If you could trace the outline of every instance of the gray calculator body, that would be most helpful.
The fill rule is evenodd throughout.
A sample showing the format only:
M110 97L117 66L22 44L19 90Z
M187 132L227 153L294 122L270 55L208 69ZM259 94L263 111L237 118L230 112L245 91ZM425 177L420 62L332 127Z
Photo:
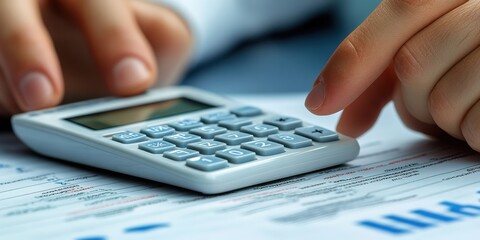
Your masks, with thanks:
M36 152L46 156L135 176L181 187L209 194L216 194L337 165L352 160L358 155L359 147L356 140L317 126L312 125L294 117L266 112L254 107L242 105L226 98L200 90L187 87L172 87L149 91L143 95L127 98L105 98L64 105L59 107L17 115L12 118L13 129L18 137L29 147Z

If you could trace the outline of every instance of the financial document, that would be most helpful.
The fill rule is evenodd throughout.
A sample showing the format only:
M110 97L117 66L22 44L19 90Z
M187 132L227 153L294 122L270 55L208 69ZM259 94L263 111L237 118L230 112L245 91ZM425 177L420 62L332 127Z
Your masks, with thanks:
M10 133L0 133L0 239L79 239L83 240L130 239L316 239L324 238L337 239L355 238L359 239L469 239L479 233L480 215L480 155L461 144L442 143L431 140L404 128L394 114L393 108L389 106L373 129L360 139L361 151L359 158L344 165L255 186L220 195L205 195L158 183L41 157L29 151ZM338 116L321 117L309 115L302 107L303 95L261 97L237 97L239 101L256 105L283 114L299 116L313 123L333 129Z

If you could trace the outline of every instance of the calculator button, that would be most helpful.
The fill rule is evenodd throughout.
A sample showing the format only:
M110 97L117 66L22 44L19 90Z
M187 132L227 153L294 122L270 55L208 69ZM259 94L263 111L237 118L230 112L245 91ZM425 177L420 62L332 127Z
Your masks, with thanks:
M295 131L296 134L309 138L317 142L326 142L335 141L339 139L338 134L330 130L321 127L315 126L311 126L313 127L309 127L297 128Z
M240 132L230 132L232 133L228 133L216 136L215 139L215 140L223 142L229 145L239 145L242 143L252 141L254 140L254 137L252 135Z
M226 160L212 156L198 156L200 157L196 157L188 159L186 163L187 166L203 171L213 171L228 167L228 163Z
M201 141L201 138L198 136L186 133L180 133L178 134L172 135L164 137L163 140L167 141L174 144L179 147L186 147L188 144Z
M244 107L240 107L232 109L231 108L231 113L232 113L240 117L251 117L260 115L263 113L261 109L255 107L249 106L242 106Z
M178 131L188 131L194 128L201 127L203 124L199 121L191 119L187 119L183 120L171 123L168 125L174 128Z
M278 154L285 152L283 145L269 141L267 141L261 140L263 141L259 141L244 143L241 146L241 148L252 151L259 155L264 156L268 156Z
M239 149L228 149L221 151L216 152L215 156L223 158L228 160L230 163L239 164L251 161L256 160L255 154L254 152L243 149L237 148Z
M160 140L154 140L139 145L139 149L155 154L160 154L165 152L166 151L171 150L175 148L175 145L171 143Z
M190 130L189 134L190 133L200 136L203 138L208 139L212 139L217 135L226 133L228 131L224 128L215 126L205 126L203 127L197 128Z
M223 120L229 120L234 119L237 117L233 114L231 114L227 112L218 112L216 113L208 114L201 117L201 121L207 124L215 124Z
M130 131L126 131L124 132L123 132L113 135L112 140L125 144L128 144L142 142L148 140L148 139L145 134Z
M296 118L283 116L277 116L264 120L263 123L275 126L279 128L280 130L284 131L288 131L293 130L302 126L302 121Z
M245 119L233 119L231 120L224 120L219 122L218 125L222 127L224 127L230 130L234 130L236 131L240 130L241 127L244 126L252 124L252 121Z
M202 154L210 155L220 150L222 150L226 148L226 144L224 143L215 141L207 140L208 141L204 141L195 143L188 144L187 148L192 149L198 151Z
M254 135L256 137L265 137L269 135L278 133L278 128L274 126L262 124L257 124L253 125L245 126L241 127L241 131L244 132Z
M164 125L159 125L155 126L148 127L141 129L141 133L145 134L151 138L161 138L165 136L170 135L175 133L175 129L171 127Z
M187 149L178 149L174 150L165 152L163 156L170 159L177 161L184 161L190 158L196 157L199 156L199 152L193 150Z
M269 135L268 140L279 143L289 148L295 149L300 148L311 146L312 146L312 140L298 135L292 134L277 134L273 135Z

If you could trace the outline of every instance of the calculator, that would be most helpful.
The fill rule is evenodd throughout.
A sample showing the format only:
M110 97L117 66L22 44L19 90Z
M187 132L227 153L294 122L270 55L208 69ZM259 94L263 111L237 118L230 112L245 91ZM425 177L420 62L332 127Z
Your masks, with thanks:
M208 92L189 87L168 87L149 91L145 94L127 98L108 97L69 104L45 110L36 111L17 115L12 118L12 124L15 134L29 147L36 152L46 156L113 171L189 189L207 194L216 194L317 170L344 163L353 159L358 155L359 146L356 140L317 125L307 123L296 117L266 111L254 106L248 106Z

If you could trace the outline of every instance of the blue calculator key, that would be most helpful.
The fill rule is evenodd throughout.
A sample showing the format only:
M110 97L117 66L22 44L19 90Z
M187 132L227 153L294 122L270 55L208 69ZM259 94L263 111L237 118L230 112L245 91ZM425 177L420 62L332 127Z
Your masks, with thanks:
M257 116L263 114L263 112L261 109L251 106L242 106L244 107L239 107L231 109L231 113L232 113L240 117L250 117Z
M170 150L175 149L175 145L171 143L160 140L154 140L139 145L139 149L155 154L160 154Z
M137 143L142 142L148 140L147 136L144 134L130 131L127 131L119 133L113 135L112 140L125 144Z
M235 119L236 117L236 115L228 113L229 112L216 112L218 113L213 113L202 116L201 117L201 121L207 124L215 124L223 120L228 120Z
M155 125L157 126L152 126L141 129L141 131L140 132L147 135L148 137L153 138L161 138L165 136L170 135L175 133L175 129L169 126L165 125Z
M219 135L214 138L215 140L220 141L232 146L233 145L239 145L242 143L247 142L255 140L254 139L253 135L248 134L240 132L231 132L225 134Z
M190 130L189 134L190 133L194 134L206 139L212 139L217 135L223 134L227 132L227 129L221 127L215 126L205 126L203 127L197 128Z
M315 126L311 126L313 127L309 127L297 128L295 131L296 134L309 138L317 142L327 142L339 140L339 137L337 133L327 129L321 127Z
M196 157L199 156L199 152L197 151L192 150L188 149L175 149L177 150L168 151L163 154L164 157L177 161L184 161L190 158Z
M312 140L298 135L292 134L277 134L273 135L269 135L268 140L279 143L289 148L294 149L312 146Z
M194 128L200 127L203 125L200 121L191 119L187 119L183 120L171 123L168 125L174 128L178 131L188 131Z
M267 156L279 154L285 152L284 147L283 145L269 141L263 140L259 141L243 143L241 146L241 148L252 151L261 156Z
M250 125L241 127L241 131L244 132L254 135L256 137L266 137L269 135L278 133L278 128L274 126L263 124L256 124L254 125Z
M264 120L263 123L275 126L279 128L280 130L284 131L288 131L293 130L297 128L302 127L302 121L296 118L284 116L275 116L277 117L272 117Z
M192 158L191 158L187 160L186 165L195 169L203 171L213 171L225 168L229 166L227 161L223 159L212 156L200 156Z
M213 154L218 151L226 148L226 144L225 143L209 140L205 141L203 141L195 143L188 144L187 146L190 150L191 149L198 151L202 154L209 155Z
M232 130L239 131L242 126L251 125L252 123L252 121L251 120L238 118L239 119L226 120L220 121L218 124L219 126L224 127L230 130Z
M239 148L237 149L228 149L216 152L215 156L222 158L227 159L230 163L239 164L256 160L256 157L254 152Z
M201 139L199 136L186 133L178 133L178 134L167 136L162 139L164 140L174 144L179 147L186 147L188 144L201 141Z

